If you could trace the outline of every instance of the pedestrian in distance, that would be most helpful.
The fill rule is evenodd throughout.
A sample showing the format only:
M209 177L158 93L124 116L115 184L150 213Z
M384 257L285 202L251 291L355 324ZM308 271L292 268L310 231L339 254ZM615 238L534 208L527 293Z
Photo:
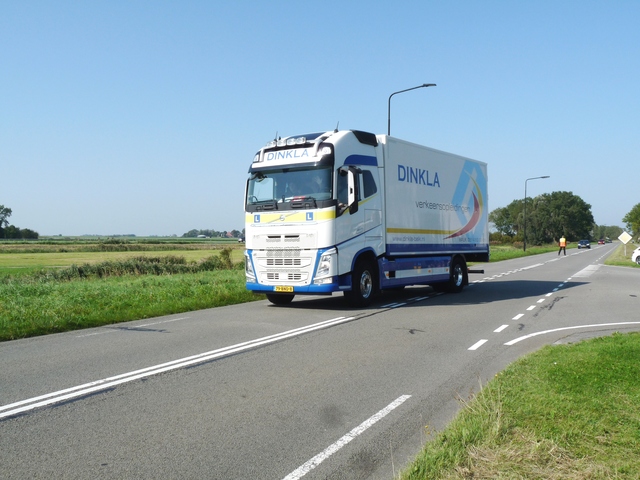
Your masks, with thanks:
M562 251L563 252L566 257L566 239L563 234L559 241L559 248L558 257Z

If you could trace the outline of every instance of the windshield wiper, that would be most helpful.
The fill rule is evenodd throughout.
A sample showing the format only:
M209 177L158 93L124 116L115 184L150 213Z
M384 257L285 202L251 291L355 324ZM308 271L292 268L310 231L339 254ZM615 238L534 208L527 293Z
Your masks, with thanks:
M298 197L293 197L291 201L291 208L317 208L317 204L315 198L311 196L302 196Z
M278 209L277 205L277 201L274 199L268 199L270 200L265 200L254 202L250 205L256 206L256 210L276 210Z

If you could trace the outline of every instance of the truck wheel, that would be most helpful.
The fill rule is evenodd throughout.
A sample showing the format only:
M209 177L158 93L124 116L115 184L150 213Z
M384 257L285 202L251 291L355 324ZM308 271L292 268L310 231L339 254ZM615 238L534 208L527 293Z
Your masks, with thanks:
M266 294L267 298L272 304L277 305L286 305L291 303L295 295L291 294Z
M450 272L450 277L449 282L447 287L447 291L451 293L457 293L461 292L465 284L465 272L466 266L464 261L457 258L452 261Z
M374 271L369 261L358 261L352 274L352 290L344 293L350 305L354 307L363 307L367 306L371 303L374 293Z

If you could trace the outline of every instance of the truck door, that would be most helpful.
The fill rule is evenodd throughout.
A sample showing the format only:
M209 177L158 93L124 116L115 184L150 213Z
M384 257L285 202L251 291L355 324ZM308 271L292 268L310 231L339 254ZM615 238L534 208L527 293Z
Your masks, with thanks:
M336 209L336 243L338 251L338 263L339 275L351 271L353 258L364 245L364 238L361 234L364 227L364 217L359 208L359 183L357 168L352 166L338 168L336 181L338 203Z
M337 185L337 192L338 204L336 214L336 243L339 255L339 273L342 274L350 271L353 266L353 260L356 254L366 248L371 246L377 255L382 250L381 219L381 201L377 185L377 170L351 166L338 168Z

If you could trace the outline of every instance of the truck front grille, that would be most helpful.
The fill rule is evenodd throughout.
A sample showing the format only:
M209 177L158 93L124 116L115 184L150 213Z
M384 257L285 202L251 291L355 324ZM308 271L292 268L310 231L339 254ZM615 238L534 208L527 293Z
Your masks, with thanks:
M302 281L302 273L286 273L268 272L267 275L267 279L273 281Z
M272 266L301 266L301 258L267 258L267 266L271 267Z
M314 265L314 251L288 247L290 248L274 248L262 250L254 250L254 258L257 269L257 273L262 282L274 284L299 285L305 285L309 284L310 279Z

